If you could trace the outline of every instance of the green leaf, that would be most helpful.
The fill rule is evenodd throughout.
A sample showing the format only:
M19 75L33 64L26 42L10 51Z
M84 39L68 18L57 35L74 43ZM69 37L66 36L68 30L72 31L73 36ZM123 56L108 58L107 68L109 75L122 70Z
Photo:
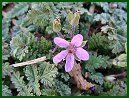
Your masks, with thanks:
M95 21L101 21L101 24L105 24L110 22L108 21L111 21L110 16L108 13L103 13L95 15L94 20Z
M11 91L7 85L2 85L2 96L12 96L12 95Z
M101 92L101 94L99 95L104 96L127 96L127 86L124 87L126 88L121 87L121 86L117 84L113 86L113 88L106 92Z
M14 26L12 30L12 36L14 37L19 34L23 32L22 31L20 27L21 26Z
M98 68L103 69L101 68L107 69L105 68L110 67L110 62L109 64L110 60L108 56L104 56L100 55L98 56L94 54L93 56L91 53L90 58L88 61L84 62L85 68L87 70L91 72L94 72L95 69L100 69Z
M15 58L20 60L20 61L24 59L29 52L29 45L30 45L35 42L37 42L37 40L31 33L27 32L23 33L21 33L18 35L12 38L11 42L10 43L11 51L11 55Z
M96 81L95 82L100 84L101 86L103 84L104 80L104 78L102 74L100 73L91 73L91 75L89 77L92 81Z
M41 37L41 41L39 42L40 44L39 48L40 47L39 51L41 52L39 53L43 52L44 54L48 54L50 49L52 48L52 43L43 37Z
M70 78L69 74L65 73L61 73L61 78L65 80L63 81L68 81Z
M27 3L20 3L18 4L9 12L7 16L9 17L7 18L13 18L19 16L23 14L28 10L29 6Z
M57 88L57 92L62 96L66 96L71 95L71 88L67 85L65 84L61 81L56 81Z
M8 62L5 63L3 63L2 66L2 78L5 78L5 76L11 76L11 72L13 72L13 67L12 69L11 64L10 66Z
M29 82L29 84L28 85L32 88L34 93L39 96L41 95L41 92L39 86L40 88L39 80L39 76L37 68L37 65L29 65L31 66L26 66L25 71L24 69L25 73L25 74L27 78L27 79Z
M50 87L55 84L54 80L56 77L58 73L58 71L56 67L56 65L48 63L49 62L43 62L39 67L40 76L41 82L42 83L46 86L50 86Z
M41 90L42 94L42 95L47 96L57 96L58 95L56 89L52 87L53 88L44 88Z
M108 2L94 2L95 5L96 3L96 5L101 7L105 12L108 12L110 9L110 4L109 6ZM91 2L91 4L92 4L92 3Z
M109 49L109 42L107 37L102 35L101 33L96 33L98 34L93 34L88 41L89 48L93 50L96 49L101 50L105 49L105 50Z
M3 38L2 39L2 60L8 60L8 59L10 56L10 49L8 43L7 44Z
M35 25L43 29L45 29L45 27L49 25L52 21L51 17L52 18L53 18L53 14L51 9L48 3L42 3L38 4L36 3L32 5L32 9L28 12L27 16L30 22L31 22Z
M120 40L115 40L117 41L113 41L115 42L109 46L112 48L112 53L116 54L122 52L120 51L124 51L123 44Z
M23 81L24 76L20 77L20 73L17 71L18 72L13 72L12 76L11 74L11 80L14 85L15 85L15 89L16 87L18 92L19 90L19 95L26 96L32 96L32 92L31 94L32 88L28 87L27 86L25 83L24 79Z
M6 18L3 18L2 21L2 36L5 41L9 41L10 37L9 32L10 23L10 19Z

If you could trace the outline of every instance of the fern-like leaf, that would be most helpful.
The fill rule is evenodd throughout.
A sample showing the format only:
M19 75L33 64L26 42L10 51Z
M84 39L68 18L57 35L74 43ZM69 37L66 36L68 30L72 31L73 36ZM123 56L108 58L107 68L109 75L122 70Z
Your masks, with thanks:
M5 78L5 76L10 76L11 74L12 71L13 73L13 68L10 66L8 62L4 63L2 65L2 78Z
M48 63L49 62L43 62L39 67L40 76L41 82L42 83L46 86L50 86L50 87L55 84L54 79L55 79L57 74L58 74L58 69L57 71L56 65Z
M9 41L10 37L9 32L10 23L10 19L6 18L3 18L2 21L2 36L5 41Z
M28 10L29 6L27 3L20 3L14 7L8 14L8 16L7 14L8 18L13 18L19 16L23 14Z
M111 16L107 13L103 13L95 15L94 20L95 21L101 21L101 25L102 24L110 23L108 22L112 20L110 18Z
M12 96L12 95L11 91L7 85L2 85L2 96Z
M12 38L11 42L10 43L11 51L11 55L16 58L20 60L20 61L23 60L26 55L26 53L27 55L29 50L28 49L29 45L35 42L36 41L38 40L30 33L26 32L27 33L21 33L18 35Z
M94 54L93 56L91 53L90 58L88 61L84 62L85 68L87 70L91 72L94 72L95 69L99 69L102 68L106 69L106 68L111 66L109 57L108 56L104 56L100 55L98 56Z
M95 82L100 84L101 86L103 84L104 80L104 78L102 74L100 73L91 73L91 75L89 77L92 81L96 81Z
M48 41L43 37L41 37L41 41L40 42L39 41L40 45L39 51L44 53L45 54L49 53L49 51L52 47L52 43L49 41Z
M43 96L57 96L58 94L57 95L57 90L53 87L51 88L43 88L41 91Z
M58 81L57 79L56 83L57 87L57 92L62 96L67 96L71 94L71 88L67 85L62 82L63 81Z
M41 95L41 92L39 87L40 87L39 81L39 77L37 67L37 65L34 65L30 66L26 66L25 70L25 74L27 78L27 79L29 82L29 84L28 85L32 88L34 93L39 96Z
M32 96L32 94L30 93L32 90L32 88L27 87L27 84L26 86L24 79L23 81L24 76L21 77L19 72L17 71L18 72L13 72L12 76L11 74L11 79L12 83L16 86L14 87L18 89L17 90L19 93L19 95L26 96Z
M93 34L90 38L88 42L90 50L91 49L97 49L101 50L106 49L104 50L109 49L109 42L107 37L106 36L102 36L101 33L96 33L98 34Z
M8 43L5 42L3 38L2 41L2 60L8 60L8 58L10 55L10 49Z

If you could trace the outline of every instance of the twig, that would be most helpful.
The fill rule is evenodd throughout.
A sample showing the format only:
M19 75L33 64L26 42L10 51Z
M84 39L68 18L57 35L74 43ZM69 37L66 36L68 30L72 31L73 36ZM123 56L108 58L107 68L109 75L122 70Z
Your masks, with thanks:
M47 59L45 55L44 57L42 57L32 60L20 63L13 64L10 66L17 67L26 65L33 64L44 61Z

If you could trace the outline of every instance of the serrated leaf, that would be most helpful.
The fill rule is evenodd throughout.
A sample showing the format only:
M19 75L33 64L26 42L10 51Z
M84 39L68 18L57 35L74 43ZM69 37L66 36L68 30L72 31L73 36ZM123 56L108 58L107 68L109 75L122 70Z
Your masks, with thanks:
M29 7L30 6L25 3L20 3L18 4L9 12L7 16L9 17L7 18L13 18L19 16L23 14L28 10Z
M61 96L67 96L71 94L71 88L67 85L65 84L61 81L56 81L57 86L57 90Z
M12 96L12 95L11 91L7 85L2 85L2 96Z
M48 63L49 62L43 62L39 67L40 76L41 82L42 83L46 86L50 86L51 87L54 83L55 85L54 78L55 80L57 73L58 75L58 69L57 71L56 65Z
M110 15L107 13L103 13L95 15L94 20L95 21L101 21L101 24L105 24L109 22L111 19L110 20Z
M41 9L37 8L39 9L33 9L28 12L27 16L30 22L31 22L35 25L43 29L46 27L44 26L46 26L50 23L51 15L53 14L51 9L47 8L50 6L46 3L42 3L43 7L42 5L42 9L40 6ZM39 6L39 4L35 4L35 7ZM45 7L46 6L48 7Z
M89 77L89 78L97 83L100 83L98 84L102 85L104 81L104 78L102 74L100 73L92 73Z
M67 81L71 78L70 77L67 73L61 73L61 78L65 80L66 81Z
M30 66L26 66L25 73L26 76L28 81L29 81L29 84L28 85L32 88L34 93L39 96L41 95L41 92L39 86L40 88L39 80L39 76L37 68L37 65L32 65Z
M110 10L110 6L109 6L108 2L94 2L95 5L96 3L96 5L101 7L105 12L108 12ZM91 4L92 4L92 3L91 2Z
M88 61L84 62L85 64L85 69L86 69L91 72L94 72L95 69L104 68L105 70L108 66L109 68L109 64L110 65L108 61L110 60L108 56L104 56L100 55L99 56L95 55L90 55L90 59Z
M96 49L101 50L105 49L105 50L109 49L109 41L107 37L102 35L101 33L96 33L98 34L93 34L88 41L89 48L93 50Z
M56 89L54 88L44 88L41 90L42 94L42 95L47 96L57 96L58 95Z
M10 55L10 49L8 43L7 44L3 38L2 39L2 60L8 60L8 59Z
M10 23L10 19L6 18L3 18L2 21L2 36L5 41L9 41L10 37L9 32Z
M13 73L13 67L12 69L11 64L10 66L8 62L4 63L2 65L2 78L5 78L5 76L10 76L11 74L12 71Z
M17 71L18 72L13 72L12 76L11 74L11 80L14 85L15 85L15 89L16 87L18 92L19 90L19 95L26 96L32 96L32 92L31 94L32 89L30 87L26 87L28 86L26 85L24 79L23 81L24 76L21 77L19 72Z
M11 55L16 58L20 60L20 61L24 59L25 57L29 52L29 45L35 42L37 42L37 40L31 33L27 32L23 33L21 33L18 35L12 38L11 42L10 43L11 51Z
M119 40L116 40L113 45L109 46L112 48L112 53L116 54L119 53L124 50L123 47L122 41L121 43Z

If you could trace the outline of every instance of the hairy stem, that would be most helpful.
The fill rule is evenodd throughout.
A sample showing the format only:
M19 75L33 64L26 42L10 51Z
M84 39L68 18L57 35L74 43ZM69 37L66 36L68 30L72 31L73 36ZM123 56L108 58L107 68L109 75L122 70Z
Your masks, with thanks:
M56 46L53 50L52 53L54 53L58 48L57 44Z
M75 26L72 26L72 32L71 37L73 37L75 33Z
M57 35L62 38L64 38L64 36L59 32L58 31Z
M124 76L125 77L127 75L126 72L121 72L123 73L115 74L114 77L119 77Z
M81 67L79 63L78 65L75 61L75 64L71 72L69 72L70 76L73 77L76 83L78 88L84 90L88 90L92 87L95 86L91 83L86 81L83 77L81 71Z

